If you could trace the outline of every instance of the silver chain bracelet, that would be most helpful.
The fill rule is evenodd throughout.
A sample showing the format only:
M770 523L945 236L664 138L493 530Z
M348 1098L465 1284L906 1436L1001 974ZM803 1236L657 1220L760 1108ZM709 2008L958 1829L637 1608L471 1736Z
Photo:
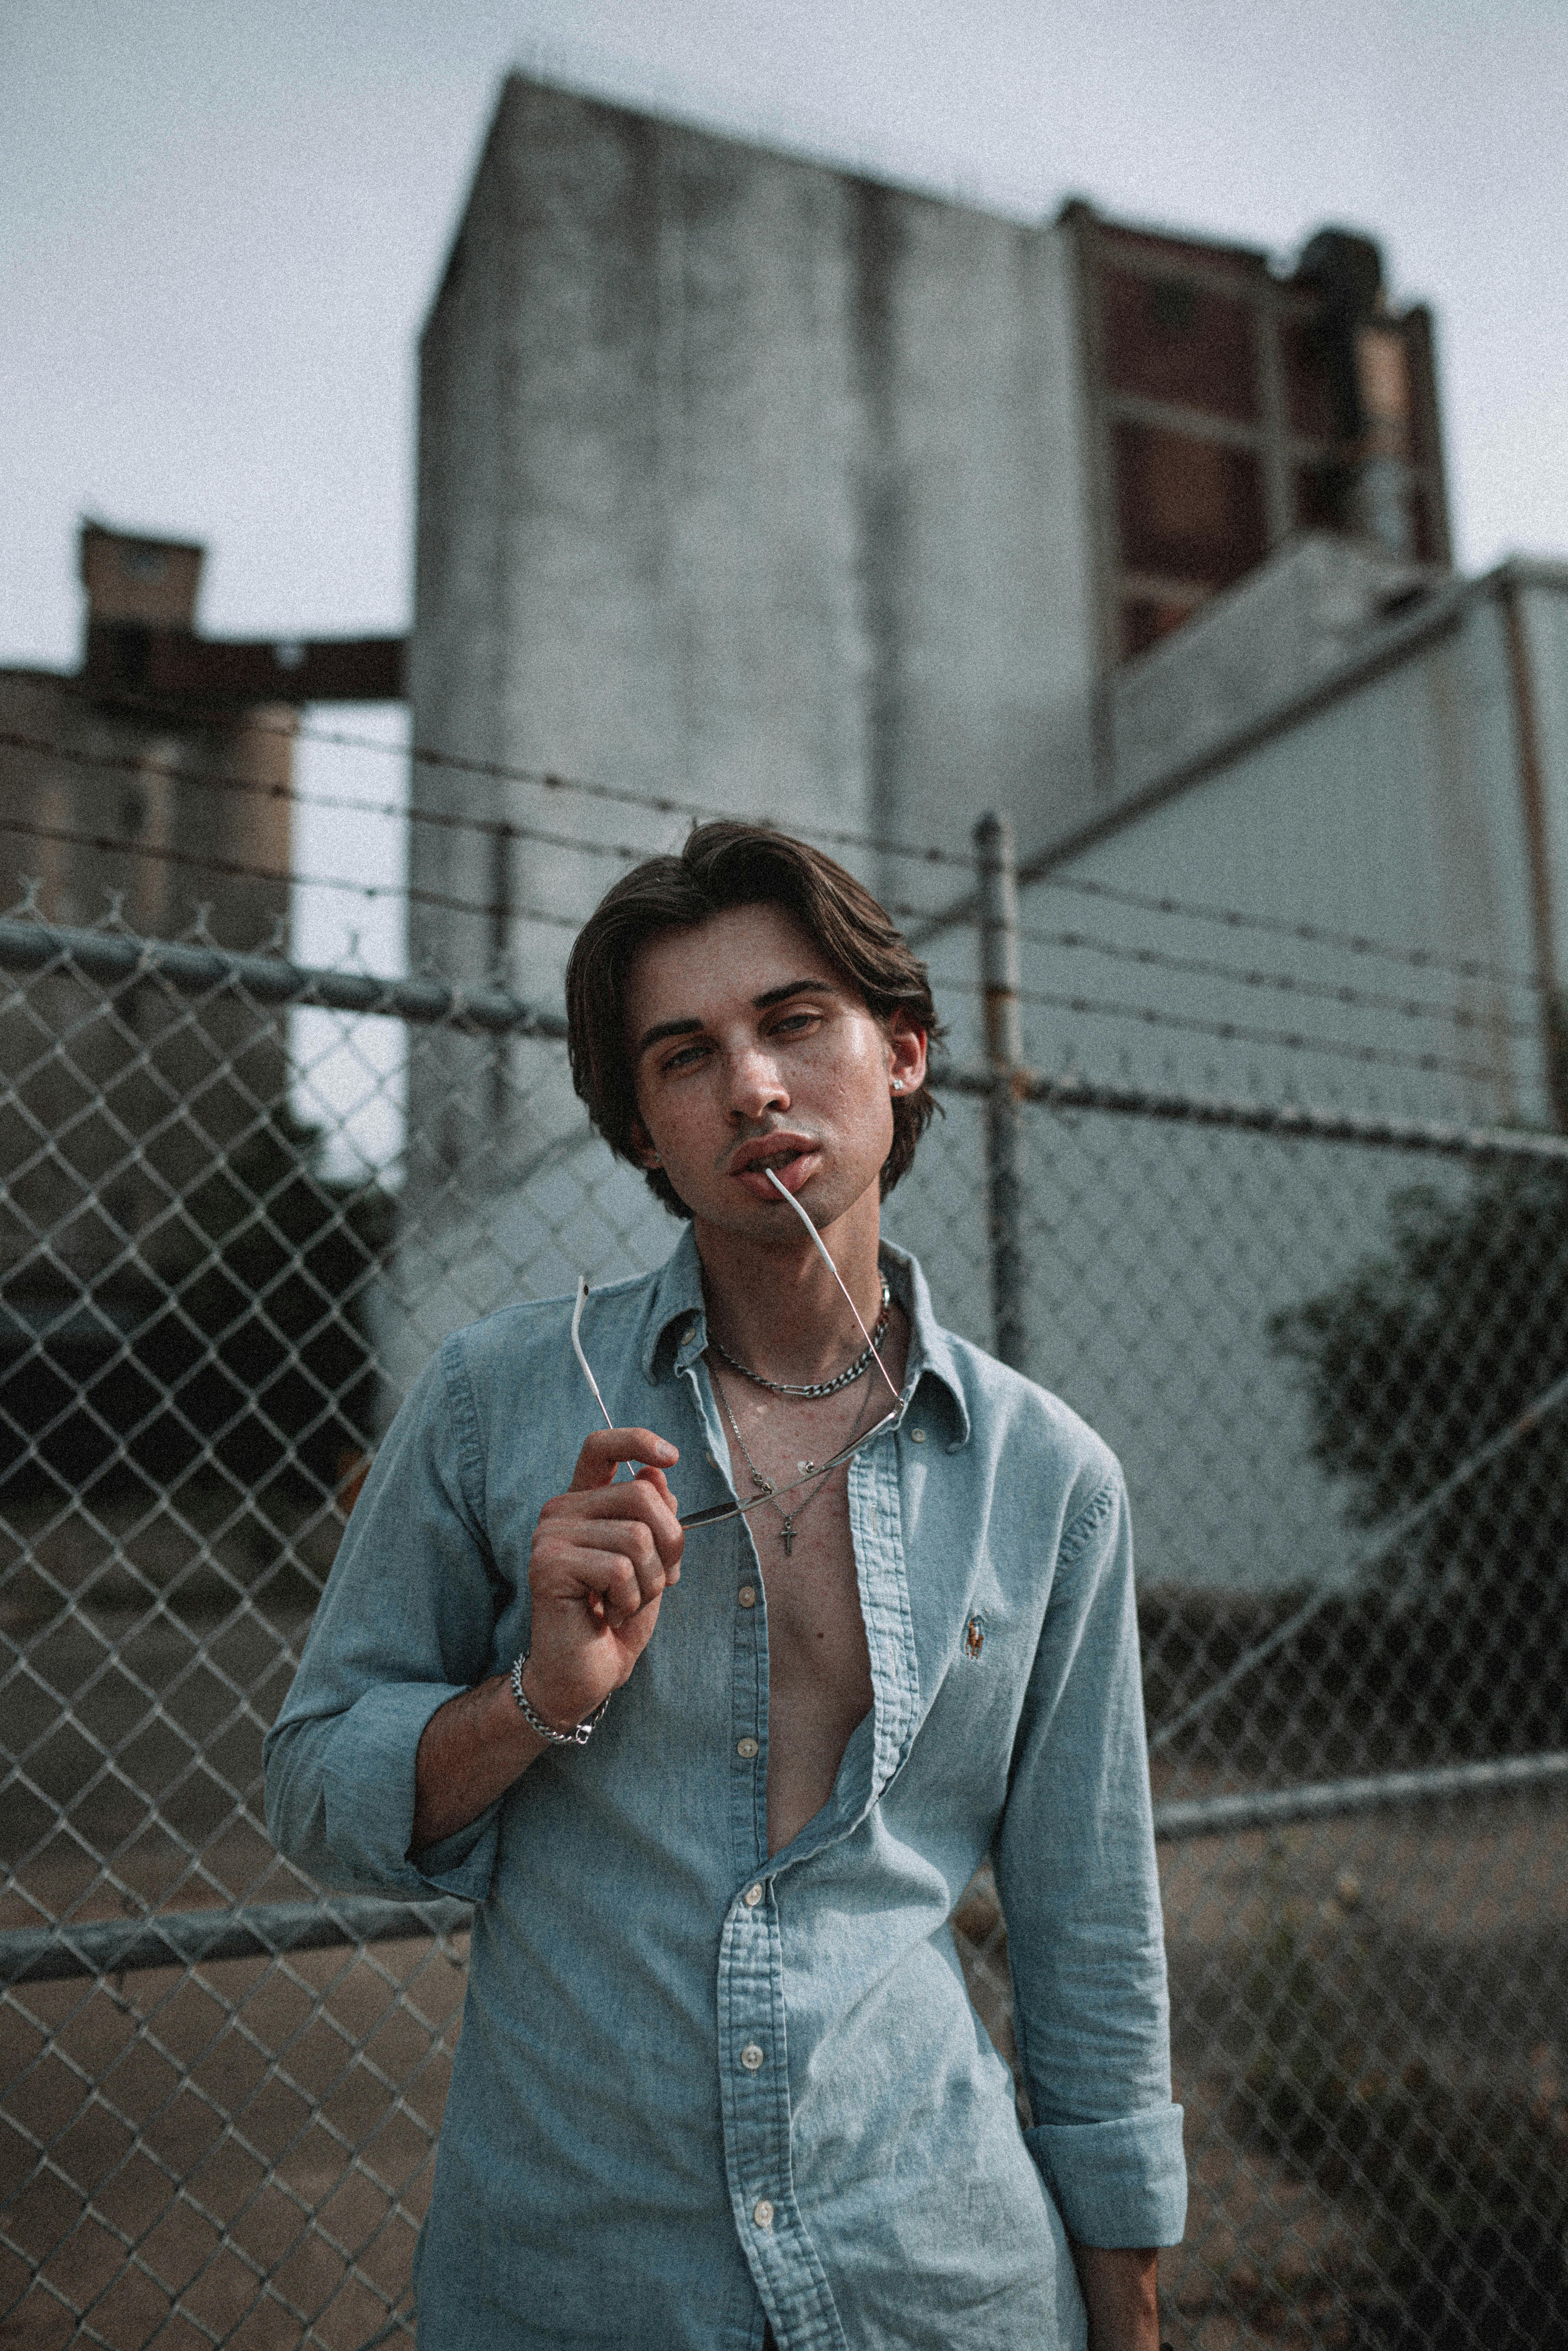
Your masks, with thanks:
M538 1715L527 1698L522 1686L522 1677L531 1652L524 1652L513 1664L510 1678L513 1694L525 1720L535 1732L551 1745L585 1747L611 1701L609 1695L590 1716L570 1729L563 1730L554 1727Z

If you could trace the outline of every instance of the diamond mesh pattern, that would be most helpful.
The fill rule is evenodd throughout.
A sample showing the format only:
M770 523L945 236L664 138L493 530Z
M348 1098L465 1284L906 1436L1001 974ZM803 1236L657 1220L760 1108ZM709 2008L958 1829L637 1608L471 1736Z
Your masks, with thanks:
M635 1272L666 1254L674 1226L585 1129L557 1043L411 1024L401 1060L363 1022L259 1003L233 983L184 993L148 971L110 985L65 957L0 979L0 1700L6 1737L0 1949L88 1925L317 1901L265 1839L259 1756L367 1458L401 1394L444 1332L507 1301ZM1092 1420L1124 1457L1134 1501L1155 1797L1160 1806L1568 1748L1568 1411L1550 1400L1568 1372L1568 1186L1558 1174L1092 1112L1027 1113L1023 1239L1032 1371ZM1164 2262L1165 2333L1175 2344L1566 2345L1568 1898L1561 1782L1202 1834L1161 1811L1177 2091L1186 2105L1195 2199L1186 2245ZM256 1948L250 1956L19 1981L1 1993L0 2341L355 2347L410 2334L408 2271L459 2023L466 1938L425 1930L384 1941ZM924 1259L942 1318L983 1343L992 1331L982 1104L953 1092L888 1220ZM985 2025L1012 2059L1005 1927L985 1871L955 1913L955 1936ZM377 1178L342 1144L346 1043L369 1101L407 1093L408 1146Z

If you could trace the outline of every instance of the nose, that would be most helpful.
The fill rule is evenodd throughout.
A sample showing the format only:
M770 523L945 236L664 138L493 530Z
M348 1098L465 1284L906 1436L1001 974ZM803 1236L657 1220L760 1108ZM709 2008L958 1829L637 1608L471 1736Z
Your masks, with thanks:
M727 1113L739 1124L754 1124L789 1109L789 1097L774 1056L755 1040L726 1056Z

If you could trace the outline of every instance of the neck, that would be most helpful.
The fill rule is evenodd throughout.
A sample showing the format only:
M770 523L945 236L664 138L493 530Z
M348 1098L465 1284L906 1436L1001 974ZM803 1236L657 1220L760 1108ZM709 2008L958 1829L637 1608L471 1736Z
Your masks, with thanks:
M791 1211L780 1202L779 1233L765 1244L697 1221L695 1237L702 1266L710 1329L740 1361L768 1377L792 1383L810 1383L834 1374L866 1344L841 1290ZM877 1259L880 1222L878 1196L873 1188L821 1235L868 1330L873 1330L880 1309L881 1280Z

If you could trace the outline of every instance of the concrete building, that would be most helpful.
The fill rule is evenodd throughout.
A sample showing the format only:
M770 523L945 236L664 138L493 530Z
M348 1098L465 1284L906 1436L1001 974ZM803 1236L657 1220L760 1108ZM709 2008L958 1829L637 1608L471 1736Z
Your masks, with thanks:
M98 921L110 894L120 898L123 921L148 935L173 935L205 904L209 929L223 944L251 948L286 929L288 914L292 729L304 703L385 700L402 695L402 641L394 639L269 643L214 640L197 632L196 611L205 549L199 545L116 530L89 520L81 527L78 560L85 603L81 664L74 674L0 667L0 847L15 894L22 875L37 883L37 910L61 924Z
M960 846L983 806L1009 808L1027 852L1094 812L1110 788L1103 726L1104 680L1308 527L1403 594L1448 565L1448 529L1428 317L1386 306L1375 246L1341 231L1315 236L1288 280L1259 252L1165 236L1103 220L1080 203L1046 225L1026 225L513 77L506 84L422 343L416 624L410 680L417 739L497 766L573 775L924 843ZM478 971L504 946L518 984L554 987L560 943L519 909L591 903L595 869L543 849L502 875L483 841L415 831L420 879L500 912L465 935L443 914L414 928L415 957ZM528 791L423 771L415 789L434 810L538 816Z
M1315 237L1286 279L1258 252L1128 228L1075 203L1054 223L1026 225L513 77L506 84L422 341L416 610L409 673L414 738L472 766L416 765L411 851L413 962L470 984L500 976L525 996L554 1001L570 928L615 870L600 856L507 833L511 825L651 849L679 836L678 818L551 792L528 777L576 776L783 821L963 852L982 808L1008 809L1029 857L1102 820L1169 753L1134 679L1150 647L1177 651L1205 607L1272 563L1271 605L1251 605L1267 659L1245 664L1254 701L1293 690L1391 600L1422 595L1447 568L1448 542L1429 319L1388 307L1375 246L1343 231ZM454 1267L478 1267L495 1216L517 1225L518 1177L582 1137L577 1106L535 1049L471 1042L411 1061L411 1199L491 1196L441 1248ZM932 882L903 858L851 857L894 901ZM598 1172L618 1230L641 1229L636 1191ZM1199 748L1216 716L1190 692L1182 726ZM488 1302L493 1279L476 1271L454 1313ZM536 1270L568 1270L540 1227ZM507 1249L534 1264L537 1245L518 1228Z
M290 900L290 793L296 712L304 702L385 699L401 693L402 641L236 643L204 638L195 627L204 548L85 522L78 545L85 609L82 659L75 674L0 668L0 852L8 878L0 912L14 911L31 884L33 913L63 926L98 924L110 914L143 936L186 934L202 908L210 936L241 949L287 943ZM61 965L0 988L0 1472L62 1408L59 1400L141 1334L165 1285L189 1271L193 1229L181 1203L287 1108L286 1036L276 1017L220 993L199 1008L137 980L108 991ZM137 1378L127 1373L111 1421L147 1411Z

